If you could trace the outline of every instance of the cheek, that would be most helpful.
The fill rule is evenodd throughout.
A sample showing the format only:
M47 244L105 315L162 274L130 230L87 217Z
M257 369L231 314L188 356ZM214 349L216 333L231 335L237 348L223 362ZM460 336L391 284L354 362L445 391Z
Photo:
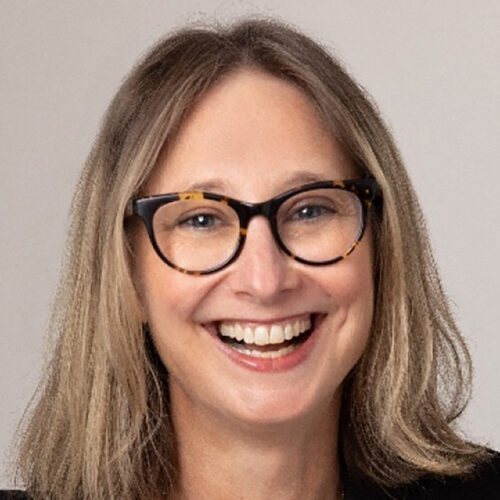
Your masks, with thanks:
M372 266L371 245L360 245L352 255L332 268L331 273L325 273L323 280L323 288L329 295L331 299L331 309L330 328L333 334L337 359L344 359L349 368L355 364L361 355L366 345L370 333L373 316L374 284Z
M171 268L159 259L148 241L137 248L136 282L141 300L143 315L143 321L148 323L158 340L168 343L180 338L188 339L196 322L196 314L201 303L214 285L213 279L185 275ZM170 332L180 331L181 329L184 335L171 335Z
M143 313L143 321L151 324L166 316L171 316L172 311L176 312L181 316L185 315L189 307L189 300L194 296L190 293L186 293L185 286L180 286L179 277L185 281L186 277L172 269L157 256L150 242L145 229L141 227L136 233L132 242L135 256L134 279L141 302Z
M160 261L158 266L152 264L142 272L142 291L144 314L145 320L149 325L153 341L160 357L171 374L179 372L186 360L186 354L191 352L190 347L195 339L196 332L192 320L193 314L199 301L198 294L199 286L191 289L184 284L179 283L179 279L176 274L185 281L186 277L175 271L169 272L170 268Z
M371 315L372 304L374 295L373 271L372 252L371 245L368 238L365 244L360 244L358 248L349 256L344 260L333 266L330 272L325 272L322 279L324 290L332 297L335 304L346 307L367 307Z
M202 290L199 284L190 286L185 282L186 278L174 270L164 269L158 269L150 269L143 275L142 284L142 292L143 300L147 321L164 326L167 321L173 326L180 321L189 321L192 317L203 295ZM161 261L160 266L167 267ZM181 280L175 275L179 274Z
M157 326L164 323L166 317L170 317L174 309L173 305L178 301L181 306L179 289L168 272L168 266L159 259L154 252L149 241L146 236L141 234L134 242L135 258L134 279L141 303L142 315L142 321L149 324L153 333L158 330Z

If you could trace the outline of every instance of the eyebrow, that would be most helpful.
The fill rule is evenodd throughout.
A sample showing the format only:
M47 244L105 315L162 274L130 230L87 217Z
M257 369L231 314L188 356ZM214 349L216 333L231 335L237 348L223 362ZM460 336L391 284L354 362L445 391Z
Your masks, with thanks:
M291 177L285 178L284 182L280 183L280 193L301 185L319 181L334 180L327 176L306 171L299 171L294 173ZM224 194L230 190L230 185L224 178L216 178L210 180L190 183L184 191L203 191L214 192Z
M224 191L229 188L229 184L224 179L220 178L216 178L210 180L192 183L187 186L188 187L182 191Z

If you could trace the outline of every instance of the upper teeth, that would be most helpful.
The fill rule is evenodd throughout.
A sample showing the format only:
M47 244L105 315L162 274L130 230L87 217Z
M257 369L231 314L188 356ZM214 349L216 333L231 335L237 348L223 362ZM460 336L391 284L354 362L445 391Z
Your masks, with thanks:
M253 344L261 346L271 344L278 344L298 336L311 328L311 318L307 318L283 324L261 325L254 327L246 326L244 327L238 323L222 323L219 327L219 333L223 336L233 338L239 341L243 341L247 344Z

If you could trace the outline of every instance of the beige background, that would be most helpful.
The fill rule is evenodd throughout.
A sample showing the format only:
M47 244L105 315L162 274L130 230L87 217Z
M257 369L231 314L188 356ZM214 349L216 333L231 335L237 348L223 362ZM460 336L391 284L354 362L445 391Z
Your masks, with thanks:
M466 434L500 450L500 394L498 368L500 349L500 239L499 230L500 200L499 133L500 99L500 2L496 0L419 0L315 0L249 1L71 0L0 0L0 192L2 236L0 240L0 456L0 488L12 484L4 471L9 462L6 454L15 426L38 380L45 327L60 265L69 204L77 176L97 130L100 118L121 80L139 55L165 32L186 22L225 20L247 13L270 14L289 20L333 49L374 97L393 130L422 201L445 286L453 302L459 322L471 346L476 368L474 397L461 425Z

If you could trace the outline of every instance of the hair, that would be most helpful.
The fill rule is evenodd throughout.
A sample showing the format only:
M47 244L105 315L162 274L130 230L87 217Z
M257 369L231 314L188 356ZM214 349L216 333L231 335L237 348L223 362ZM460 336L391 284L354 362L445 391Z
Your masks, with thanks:
M111 103L76 190L63 273L56 296L49 332L52 336L52 353L23 428L17 474L33 498L151 499L168 496L176 482L177 467L175 437L169 416L168 375L141 324L140 305L133 278L133 253L124 216L128 201L144 187L163 149L170 147L183 121L207 90L231 73L244 68L266 72L297 86L313 103L320 117L362 173L377 178L384 201L373 213L375 306L370 338L363 355L344 382L340 424L340 451L348 470L369 481L388 487L409 483L425 474L456 475L470 473L486 456L485 449L467 442L453 426L470 396L471 360L444 295L430 248L424 218L393 139L367 95L326 50L301 33L277 21L247 19L226 27L182 29L156 44L128 76Z

